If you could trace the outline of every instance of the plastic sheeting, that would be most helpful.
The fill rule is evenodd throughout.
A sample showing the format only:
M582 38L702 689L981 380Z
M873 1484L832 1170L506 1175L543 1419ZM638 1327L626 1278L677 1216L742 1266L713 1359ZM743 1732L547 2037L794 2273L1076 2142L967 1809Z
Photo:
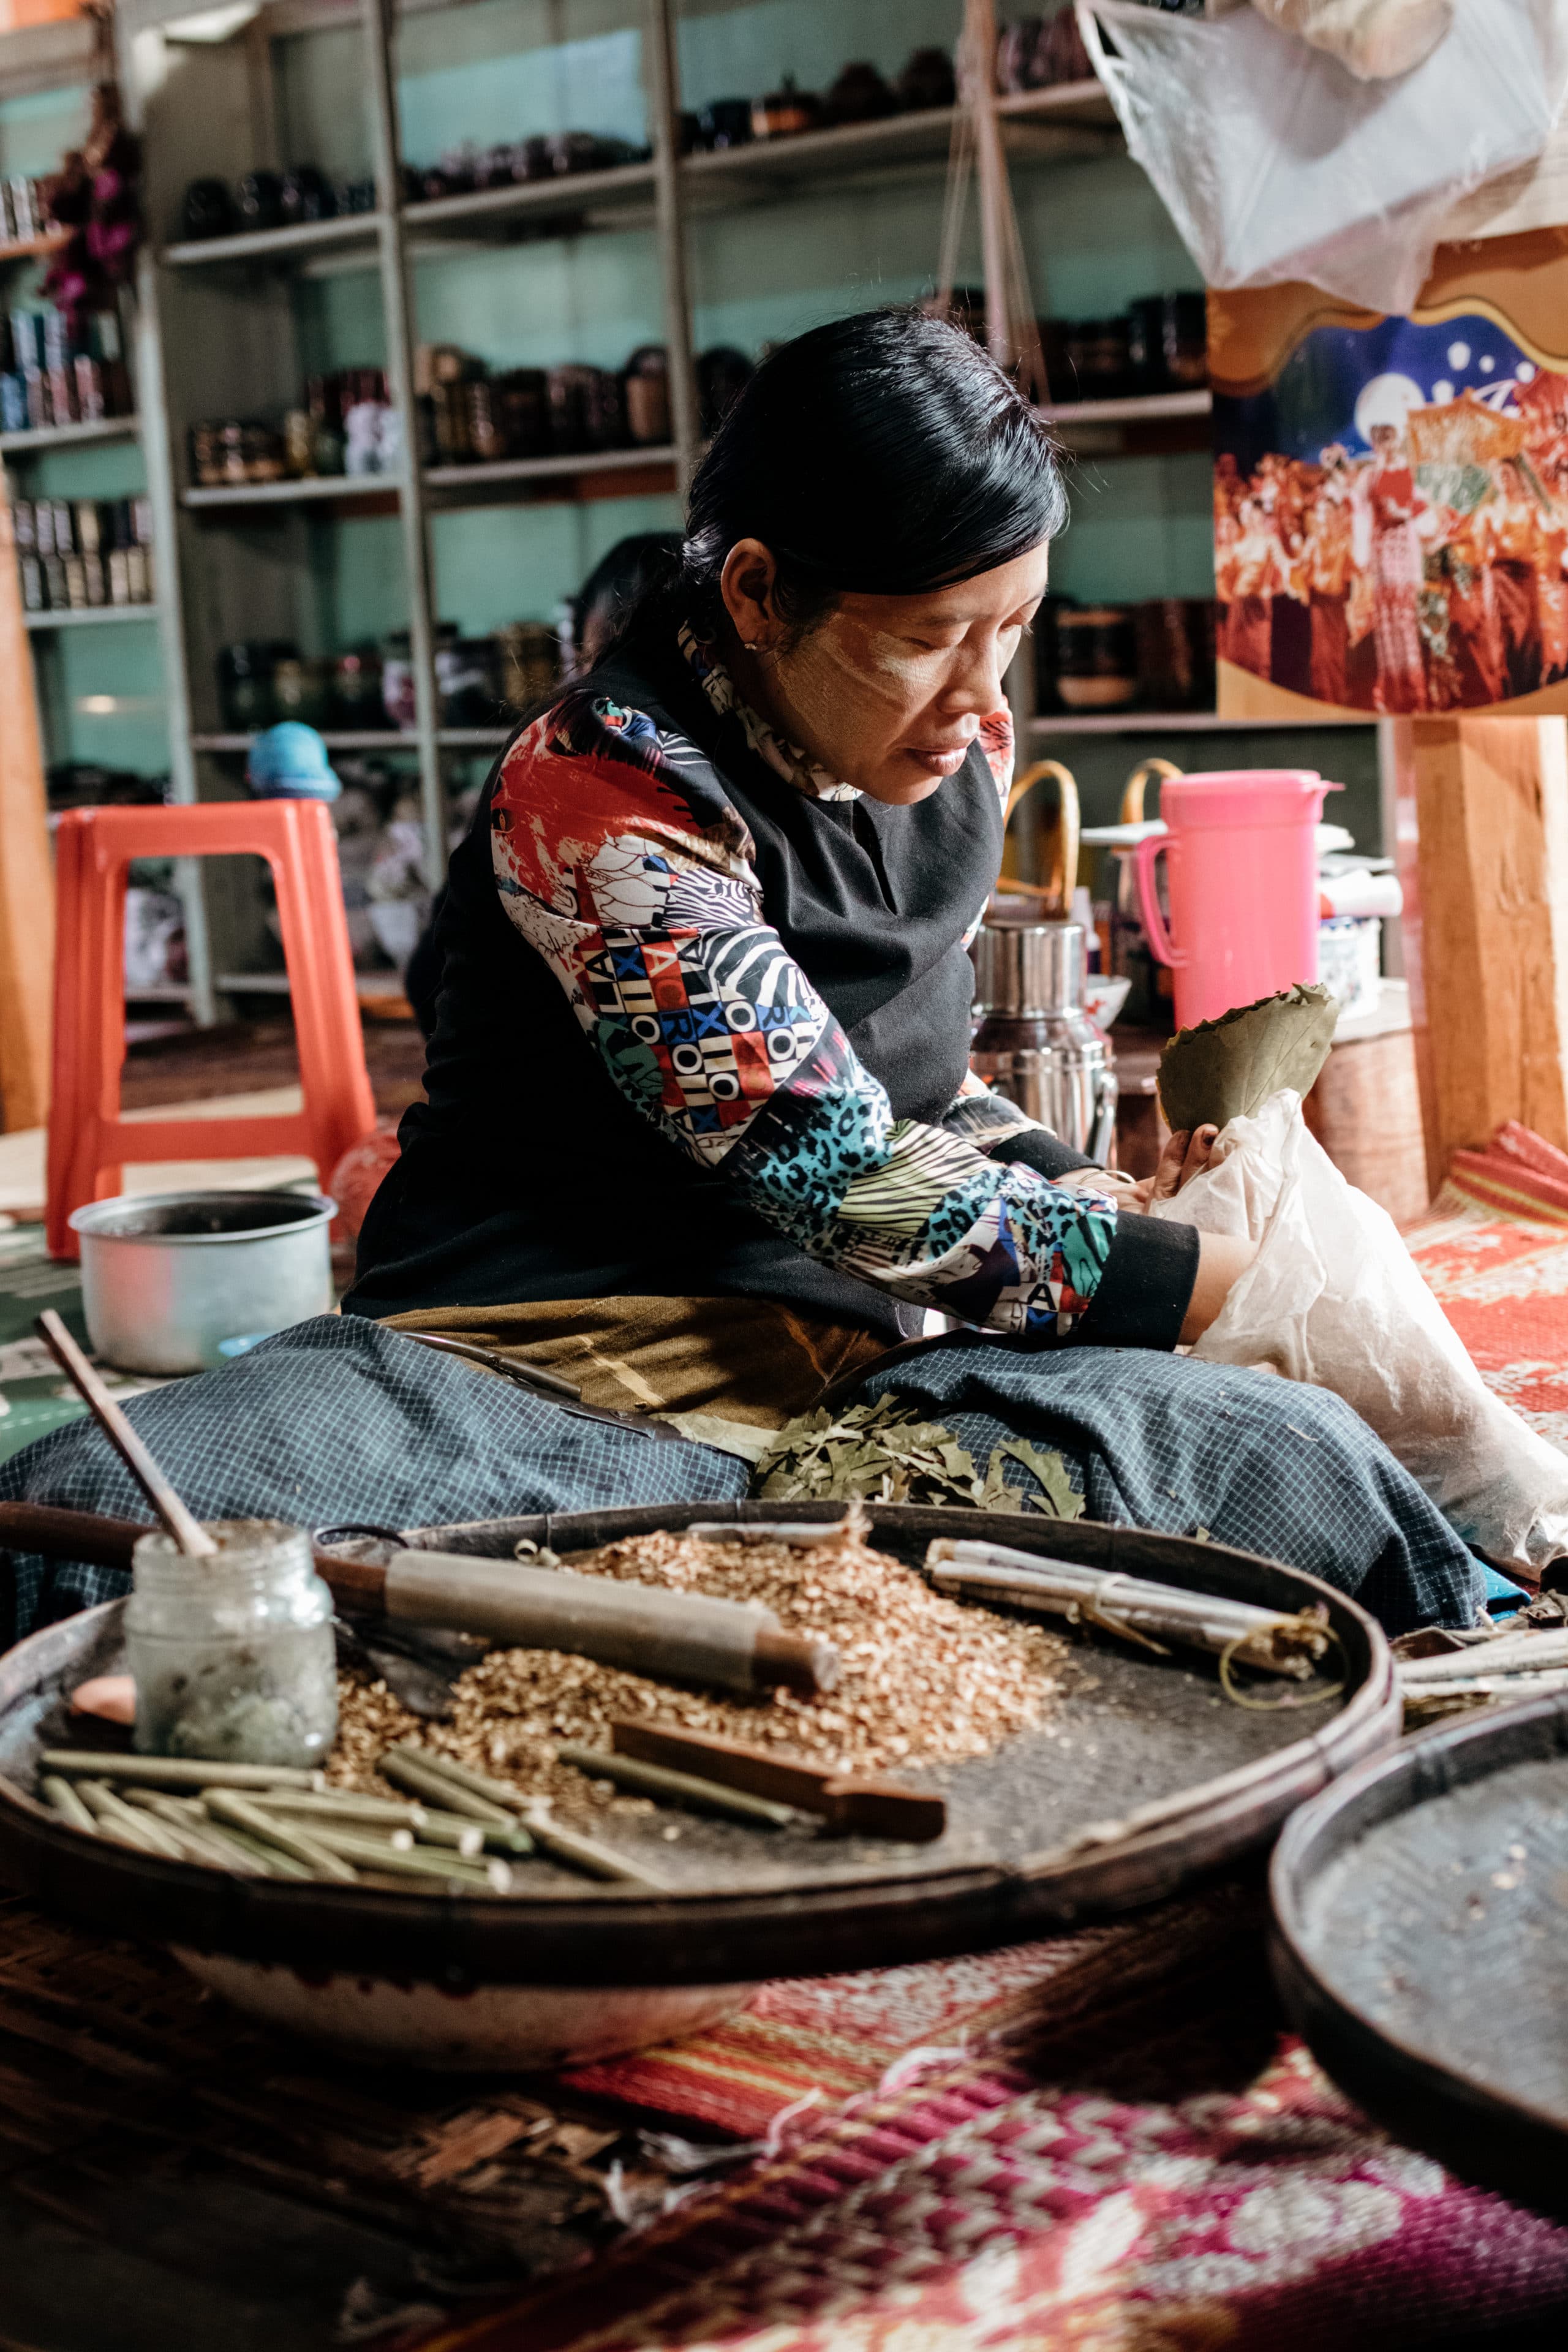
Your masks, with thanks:
M1305 1127L1298 1095L1282 1089L1252 1118L1234 1118L1219 1136L1208 1168L1152 1213L1259 1243L1258 1255L1192 1353L1208 1362L1273 1369L1291 1380L1332 1391L1356 1410L1469 1545L1496 1561L1536 1571L1568 1549L1568 1459L1487 1388L1387 1213L1348 1182Z
M1131 153L1149 173L1209 286L1224 289L1303 279L1379 312L1404 316L1414 308L1447 213L1480 184L1540 155L1568 96L1568 8L1563 0L1458 0L1453 28L1422 64L1393 81L1360 81L1337 59L1276 28L1249 7L1211 21L1165 14L1128 0L1076 0L1083 37L1122 124Z

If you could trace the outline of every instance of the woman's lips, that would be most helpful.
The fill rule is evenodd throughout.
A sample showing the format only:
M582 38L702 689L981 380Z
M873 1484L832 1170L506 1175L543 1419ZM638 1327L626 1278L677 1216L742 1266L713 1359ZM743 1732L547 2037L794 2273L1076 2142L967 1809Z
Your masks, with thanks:
M918 762L923 770L946 776L954 774L963 764L971 747L972 739L953 747L911 747L907 755Z

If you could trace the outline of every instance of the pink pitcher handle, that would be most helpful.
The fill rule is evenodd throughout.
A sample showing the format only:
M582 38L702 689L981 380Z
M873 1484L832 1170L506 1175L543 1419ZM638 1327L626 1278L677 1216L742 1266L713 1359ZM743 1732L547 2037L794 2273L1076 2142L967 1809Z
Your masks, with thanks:
M1137 845L1133 853L1134 871L1140 914L1150 949L1157 961L1173 968L1185 962L1185 956L1175 948L1160 908L1153 871L1154 860L1172 845L1168 833L1146 837Z

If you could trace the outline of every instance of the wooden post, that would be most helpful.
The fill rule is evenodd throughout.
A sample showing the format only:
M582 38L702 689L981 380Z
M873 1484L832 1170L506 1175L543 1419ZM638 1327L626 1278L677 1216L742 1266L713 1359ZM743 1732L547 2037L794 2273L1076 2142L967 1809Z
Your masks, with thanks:
M47 1116L49 1035L53 982L54 905L45 787L31 655L24 622L8 488L0 493L0 1128L7 1131L42 1126Z
M1568 720L1485 717L1416 719L1407 723L1417 825L1418 905L1405 940L1418 945L1418 971L1410 975L1424 1002L1427 1157L1436 1183L1455 1147L1482 1147L1501 1122L1516 1118L1560 1148L1568 1149Z

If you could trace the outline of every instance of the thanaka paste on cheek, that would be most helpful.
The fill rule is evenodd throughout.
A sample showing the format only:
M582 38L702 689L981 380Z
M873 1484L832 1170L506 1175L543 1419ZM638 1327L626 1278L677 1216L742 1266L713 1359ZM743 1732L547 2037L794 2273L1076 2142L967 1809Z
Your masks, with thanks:
M942 654L914 654L889 633L864 627L835 614L772 665L769 680L783 724L824 767L846 781L869 789L899 743L911 731L941 687Z

